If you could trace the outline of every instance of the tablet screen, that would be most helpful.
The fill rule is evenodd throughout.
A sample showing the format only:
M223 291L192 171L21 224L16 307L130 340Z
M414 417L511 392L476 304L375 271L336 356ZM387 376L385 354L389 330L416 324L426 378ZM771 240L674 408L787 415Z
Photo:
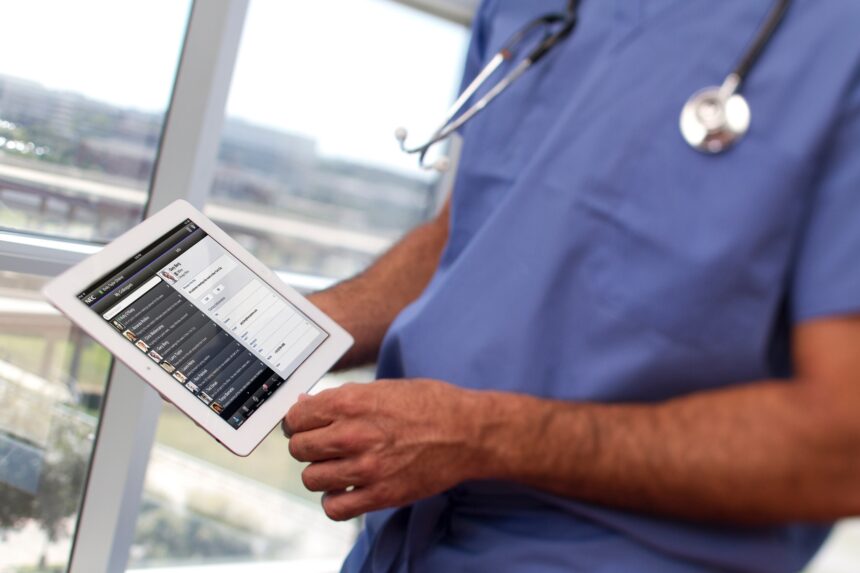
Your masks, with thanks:
M239 428L327 338L328 334L225 249L192 221L188 219L79 294L78 298L106 321L122 336L234 428Z

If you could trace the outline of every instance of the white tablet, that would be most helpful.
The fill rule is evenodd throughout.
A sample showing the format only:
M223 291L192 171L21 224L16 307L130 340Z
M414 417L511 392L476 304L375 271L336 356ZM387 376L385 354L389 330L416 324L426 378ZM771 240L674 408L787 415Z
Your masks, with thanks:
M42 292L50 302L228 449L238 455L247 456L279 422L301 393L308 392L353 343L349 334L278 277L187 202L177 201L131 230L45 286Z

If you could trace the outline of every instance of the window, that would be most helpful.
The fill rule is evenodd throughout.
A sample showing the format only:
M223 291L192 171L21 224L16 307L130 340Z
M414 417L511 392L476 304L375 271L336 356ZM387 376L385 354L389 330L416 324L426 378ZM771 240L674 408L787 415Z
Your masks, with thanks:
M288 279L303 275L304 286L319 286L361 270L400 235L429 216L437 206L437 177L419 169L415 158L401 154L393 133L400 122L415 122L428 133L456 95L468 37L467 28L387 0L320 0L297 2L251 0L230 93L213 188L205 212L271 267L288 272ZM162 566L172 570L223 563L272 563L272 570L335 571L355 539L358 523L332 523L320 509L320 495L309 493L300 482L303 465L292 460L279 428L247 459L234 457L172 407L163 407L146 479L144 496L128 567L133 571ZM323 384L372 379L371 371L330 376Z
M397 127L406 124L418 137L429 134L455 97L468 39L467 28L386 0L323 0L311 2L280 2L276 0L253 0L250 7L231 89L214 185L206 212L269 266L291 272L341 279L360 271L402 234L430 216L438 206L438 177L418 168L416 157L401 153L393 134Z
M0 401L5 405L0 421L0 571L32 570L38 566L64 566L68 558L78 509L89 463L100 405L111 360L107 352L75 328L39 296L38 291L45 279L23 274L0 271Z
M34 0L3 5L3 40L9 56L0 62L0 398L5 406L0 422L0 571L49 571L67 569L111 362L110 355L42 300L38 291L47 278L116 235L142 219L190 7L189 0L130 0L119 4L108 0ZM62 241L44 240L33 235L56 237Z
M109 0L84 0L76 3L59 0L31 0L3 6L3 42L15 52L0 63L0 228L100 242L114 238L142 218L182 42L190 2L169 0L113 2Z
M278 570L336 571L357 535L357 523L336 523L329 520L320 509L320 495L307 492L301 481L302 466L289 455L286 441L278 428L247 458L236 457L200 430L188 418L171 406L164 405L146 478L145 489L128 568L145 570L158 565L177 567L224 563L251 562L277 563ZM367 373L357 373L348 379L367 378ZM338 384L338 379L329 378L328 384Z

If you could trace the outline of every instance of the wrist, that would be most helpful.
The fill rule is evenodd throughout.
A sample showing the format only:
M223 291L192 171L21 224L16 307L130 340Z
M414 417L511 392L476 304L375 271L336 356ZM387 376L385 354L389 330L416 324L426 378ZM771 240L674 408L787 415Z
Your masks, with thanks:
M472 402L470 421L470 431L466 439L470 441L471 447L467 448L471 453L467 469L467 480L507 480L516 481L520 475L524 457L522 444L528 441L529 421L535 419L529 413L537 400L530 397L510 393L483 391L468 391Z
M333 366L332 371L340 371L361 366L373 360L374 356L365 356L365 351L362 344L367 337L364 332L359 332L355 325L349 312L350 305L344 302L343 297L337 287L321 291L318 291L307 296L308 300L351 335L354 340L354 346Z
M324 312L328 316L334 320L341 325L343 320L338 311L338 306L334 298L335 295L332 290L323 290L307 295L307 299L315 306Z

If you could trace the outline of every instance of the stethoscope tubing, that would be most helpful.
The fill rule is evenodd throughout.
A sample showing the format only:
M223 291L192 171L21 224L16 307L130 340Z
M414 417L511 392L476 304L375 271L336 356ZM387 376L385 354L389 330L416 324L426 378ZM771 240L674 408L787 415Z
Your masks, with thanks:
M457 99L448 111L440 128L423 144L412 147L406 145L407 131L402 128L397 130L397 138L403 151L410 154L419 154L419 164L424 168L433 168L426 165L426 154L432 146L446 139L477 115L530 68L544 57L574 30L577 20L576 9L578 5L578 0L569 0L566 14L552 14L543 16L532 21L512 35ZM547 34L539 45L494 85L488 92L465 111L463 109L479 90L499 69L503 64L514 59L516 54L516 48L523 40L538 28L559 25L559 30Z
M740 79L738 87L743 83L769 44L775 33L780 26L791 4L791 0L777 0L777 2L769 13L767 19L760 29L752 43L743 56L735 68L732 73Z
M476 116L530 68L542 59L573 32L578 21L579 0L568 0L566 12L546 15L531 21L512 35L466 88L448 110L440 127L422 145L410 146L406 144L408 133L404 128L397 129L397 138L403 151L410 154L418 154L420 167L427 169L435 167L426 165L426 156L430 148L449 137ZM734 69L725 79L720 88L708 88L725 104L732 98L743 99L740 93L743 84L780 26L791 4L791 0L776 0L765 21ZM502 66L515 58L517 46L534 31L557 25L561 27L553 33L547 32L540 44L506 74L476 102L464 111L464 107ZM708 151L707 147L695 143L688 139L690 145L703 151ZM746 129L732 135L736 139L742 138ZM728 145L709 150L714 153L723 151ZM701 92L696 92L688 104L698 97ZM748 107L744 99L743 105Z

